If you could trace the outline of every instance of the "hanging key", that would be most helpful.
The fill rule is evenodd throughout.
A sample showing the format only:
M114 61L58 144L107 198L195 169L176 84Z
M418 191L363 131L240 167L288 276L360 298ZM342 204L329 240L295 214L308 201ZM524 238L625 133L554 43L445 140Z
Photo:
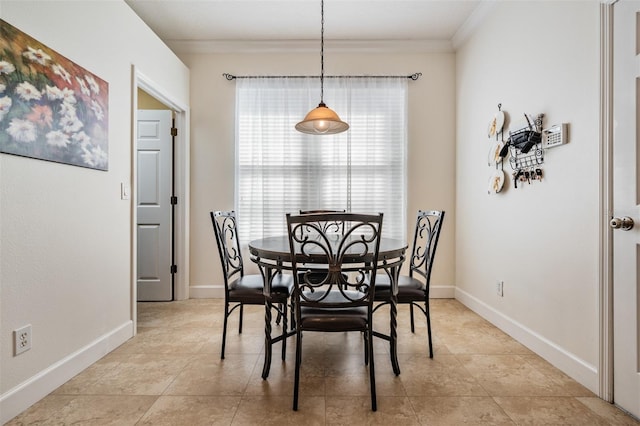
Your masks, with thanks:
M543 176L543 172L542 169L538 168L535 169L536 178L537 180L542 181Z

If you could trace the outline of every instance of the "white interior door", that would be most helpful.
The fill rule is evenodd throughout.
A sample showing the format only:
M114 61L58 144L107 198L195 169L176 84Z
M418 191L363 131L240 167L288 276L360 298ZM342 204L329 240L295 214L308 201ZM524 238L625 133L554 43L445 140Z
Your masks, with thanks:
M639 150L638 115L640 111L640 26L640 0L621 0L614 4L614 96L613 106L614 110L613 199L613 214L617 221L614 226L613 237L614 371L613 397L615 403L635 416L640 417L640 322L638 307L640 300L639 272L640 268L640 188L638 174ZM625 230L629 225L622 221L626 216L636 222L633 228Z
M172 268L172 206L171 202L172 190L172 112L168 110L138 110L137 130L137 211L137 301L168 301L173 299Z

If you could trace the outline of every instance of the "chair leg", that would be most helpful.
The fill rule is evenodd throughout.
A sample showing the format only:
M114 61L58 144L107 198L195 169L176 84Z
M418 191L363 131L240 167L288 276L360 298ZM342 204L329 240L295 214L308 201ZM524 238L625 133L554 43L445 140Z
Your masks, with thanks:
M225 359L225 348L226 342L227 326L229 313L228 310L228 304L229 303L225 302L225 307L223 329L222 342L221 355L221 359Z
M301 357L302 359L301 352L302 348L301 343L302 337L302 333L299 329L296 334L296 359L294 379L294 385L293 406L293 410L296 411L298 410L298 395L299 391L300 371Z
M239 315L239 334L243 333L242 332L243 318L243 314L244 304L240 304Z
M280 304L282 311L281 318L282 316L282 360L285 361L286 357L286 344L287 324L288 320L287 319L288 312L287 311L287 303L285 302L286 303Z
M413 302L411 302L410 305L410 320L411 332L414 333L415 333L414 319L414 309Z
M276 325L279 325L282 318L282 316L283 304L278 304L278 311L276 321Z
M369 361L370 383L371 403L372 411L377 411L377 399L376 395L375 374L374 358L373 347L373 337L371 328L365 333L368 334L368 351L370 352Z
M291 328L290 326L291 331L295 330L296 326L295 315L295 308L293 298L291 298L291 302L289 307L290 311L290 320Z
M429 302L430 301L426 300L425 305L425 311L426 315L428 332L428 336L429 350L430 358L433 358L432 335L431 337L431 326L430 315Z
M363 334L364 348L364 361L365 365L368 365L369 363L369 349L368 334L369 333L365 332L361 334Z

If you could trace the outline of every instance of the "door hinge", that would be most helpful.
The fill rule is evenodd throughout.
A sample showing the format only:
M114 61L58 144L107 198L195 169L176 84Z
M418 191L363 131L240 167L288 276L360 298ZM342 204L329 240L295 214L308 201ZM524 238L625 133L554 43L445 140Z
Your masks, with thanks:
M172 265L171 268L171 273L173 274L177 273L177 265Z
M177 196L171 196L170 202L172 205L176 205L178 202L178 200Z
M171 135L175 137L176 135L177 137L178 131L176 127L172 127L171 130Z

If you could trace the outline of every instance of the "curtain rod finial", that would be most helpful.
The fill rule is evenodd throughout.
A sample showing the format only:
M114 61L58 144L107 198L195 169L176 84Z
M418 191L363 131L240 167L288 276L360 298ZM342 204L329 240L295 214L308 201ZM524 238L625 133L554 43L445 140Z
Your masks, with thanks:
M230 81L235 79L236 77L234 75L226 73L223 73L223 75L226 79Z

